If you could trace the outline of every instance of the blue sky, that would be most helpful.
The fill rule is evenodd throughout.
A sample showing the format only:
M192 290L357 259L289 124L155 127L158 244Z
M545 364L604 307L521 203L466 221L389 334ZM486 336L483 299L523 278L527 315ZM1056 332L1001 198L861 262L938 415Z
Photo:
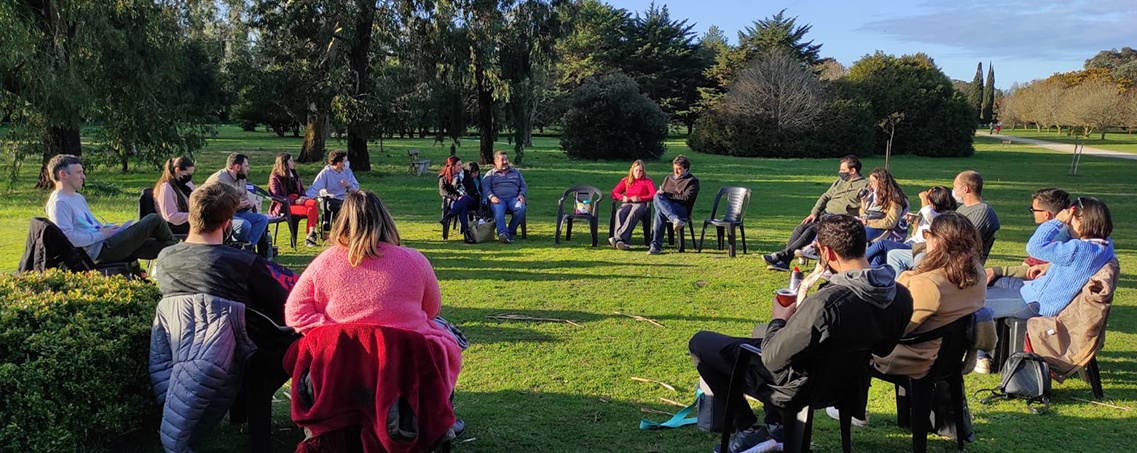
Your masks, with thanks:
M737 32L785 8L787 17L798 17L798 24L812 24L806 39L822 44L821 55L834 58L847 67L862 57L877 50L896 55L924 52L931 56L950 78L969 81L974 77L976 64L982 60L986 77L988 61L994 65L996 85L1004 90L1014 83L1044 78L1054 73L1082 69L1085 60L1102 50L1137 46L1137 0L1005 0L991 1L957 0L874 1L870 0L673 0L654 2L658 5L667 5L673 19L688 19L700 37L712 24L722 28L732 44L737 42ZM647 10L652 0L606 0L608 4L634 12Z

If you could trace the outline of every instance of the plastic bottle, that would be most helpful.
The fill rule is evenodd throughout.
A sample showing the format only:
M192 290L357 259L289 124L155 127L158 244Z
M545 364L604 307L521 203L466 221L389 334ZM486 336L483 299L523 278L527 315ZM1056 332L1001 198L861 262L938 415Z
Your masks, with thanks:
M789 288L792 292L797 293L800 285L804 277L802 271L796 266L794 266L790 277Z

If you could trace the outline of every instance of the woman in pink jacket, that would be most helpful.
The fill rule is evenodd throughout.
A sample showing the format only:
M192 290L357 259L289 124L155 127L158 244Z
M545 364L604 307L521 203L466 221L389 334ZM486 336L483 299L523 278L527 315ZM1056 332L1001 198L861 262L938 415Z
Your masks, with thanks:
M629 250L628 242L630 242L636 224L643 218L650 214L651 202L656 192L656 188L652 180L646 176L643 160L637 160L631 165L627 177L621 179L611 193L612 199L622 202L616 213L616 225L614 237L609 238L610 245L622 250Z
M445 370L452 391L461 367L461 348L456 337L438 316L441 309L441 295L438 281L430 263L420 252L400 245L400 238L389 212L376 194L366 191L354 191L346 194L341 210L334 222L328 241L332 246L317 256L304 271L290 295L285 307L286 323L301 333L320 326L349 323L378 325L418 332L440 345L445 355L434 359Z

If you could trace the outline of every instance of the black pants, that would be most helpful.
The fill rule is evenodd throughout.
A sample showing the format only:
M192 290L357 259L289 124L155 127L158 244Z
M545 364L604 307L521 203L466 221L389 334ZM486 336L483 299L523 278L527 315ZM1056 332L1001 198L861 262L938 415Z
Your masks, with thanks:
M732 337L709 331L700 331L693 336L689 342L689 351L696 363L697 370L716 398L727 398L733 368L743 343L760 347L762 340L758 338ZM765 415L764 421L768 425L782 425L781 412L772 405L770 383L775 381L773 377L763 364L760 357L751 357L749 370L745 373L746 383L742 392L753 396L763 403ZM748 429L757 423L757 418L743 396L738 394L733 402L734 407L740 408L734 415L734 419L725 421L733 423L736 430Z
M794 251L802 248L812 243L816 236L817 221L799 224L795 227L787 243L786 248L778 252L778 254L782 261L788 263L792 257Z

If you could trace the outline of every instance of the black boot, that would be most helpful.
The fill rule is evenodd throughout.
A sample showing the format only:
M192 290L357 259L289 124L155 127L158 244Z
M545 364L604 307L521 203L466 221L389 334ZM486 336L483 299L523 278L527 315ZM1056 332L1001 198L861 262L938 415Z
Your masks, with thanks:
M468 244L472 244L476 243L475 237L474 236L471 230L466 230L463 234L464 238L464 242Z

